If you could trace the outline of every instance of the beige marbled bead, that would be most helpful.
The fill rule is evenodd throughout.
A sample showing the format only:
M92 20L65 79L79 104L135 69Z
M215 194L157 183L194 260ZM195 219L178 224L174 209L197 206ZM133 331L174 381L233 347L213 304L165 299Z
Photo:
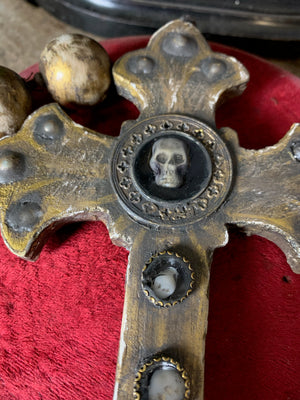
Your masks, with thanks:
M5 67L0 66L0 137L13 134L17 132L30 112L32 103L31 96L25 85L23 79L15 72Z
M86 36L78 34L64 34L49 42L41 53L40 62L40 70L50 93L55 100L62 105L67 106L77 105L88 106L92 106L100 102L105 98L111 82L111 63L108 55L102 46L94 40Z

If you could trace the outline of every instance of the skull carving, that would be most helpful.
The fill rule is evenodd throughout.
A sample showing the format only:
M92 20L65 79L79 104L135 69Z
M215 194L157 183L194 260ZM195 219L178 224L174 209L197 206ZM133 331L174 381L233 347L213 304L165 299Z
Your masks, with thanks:
M188 164L187 145L182 141L175 138L162 138L155 142L152 148L152 155L150 161L150 166L155 176L155 183L159 186L170 188L179 188L183 183L183 179L187 169Z

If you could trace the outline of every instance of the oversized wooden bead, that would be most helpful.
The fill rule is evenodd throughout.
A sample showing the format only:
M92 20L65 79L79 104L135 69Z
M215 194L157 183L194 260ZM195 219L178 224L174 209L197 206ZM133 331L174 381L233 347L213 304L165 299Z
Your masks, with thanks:
M99 43L92 39L83 35L77 34L64 34L49 42L41 53L40 62L40 69L48 89L54 99L62 105L67 106L77 105L86 106L92 106L100 102L105 98L111 82L111 65L109 57L105 50Z
M0 137L7 135L11 135L17 132L30 112L32 103L31 96L25 85L23 79L15 72L5 67L0 66Z

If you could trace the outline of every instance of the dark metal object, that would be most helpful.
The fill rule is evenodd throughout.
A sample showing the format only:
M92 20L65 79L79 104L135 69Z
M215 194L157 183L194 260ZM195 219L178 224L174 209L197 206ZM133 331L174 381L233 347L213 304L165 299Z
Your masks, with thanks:
M58 105L46 105L31 115L17 134L0 142L0 149L4 162L0 169L1 229L4 240L14 253L29 260L37 257L48 234L68 221L101 219L105 222L114 242L130 250L124 310L116 382L115 399L147 398L143 390L143 373L154 363L164 361L187 377L186 398L203 400L204 349L207 324L209 275L213 251L228 242L227 224L235 224L250 234L258 234L272 240L284 251L293 271L300 272L299 190L300 178L300 165L298 161L298 146L300 139L300 125L295 125L277 145L257 151L239 148L237 134L229 128L217 130L215 124L215 110L219 101L242 92L248 79L247 70L234 58L212 52L193 23L179 20L167 24L152 37L147 48L124 55L114 66L114 78L119 92L139 107L140 115L136 121L125 121L118 138L101 135L76 124L65 115ZM151 166L152 157L160 164L170 164L166 171L172 177L156 182L157 166ZM156 152L159 142L166 138L172 141L164 157ZM155 278L164 274L158 285L165 285L170 294L164 298L154 285ZM24 161L26 168L23 176L18 165ZM173 167L185 163L184 171Z
M92 33L111 37L116 36L151 33L157 28L168 21L188 14L196 21L202 32L218 35L234 36L264 39L291 40L300 40L300 6L298 0L267 0L263 2L255 0L217 0L213 1L207 0L202 1L194 0L185 1L177 0L154 1L150 0L103 0L99 1L89 0L36 0L37 3L59 18L69 23Z

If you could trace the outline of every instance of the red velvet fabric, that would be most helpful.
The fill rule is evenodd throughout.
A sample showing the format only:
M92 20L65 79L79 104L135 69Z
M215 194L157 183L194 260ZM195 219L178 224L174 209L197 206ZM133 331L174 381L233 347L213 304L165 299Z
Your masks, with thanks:
M50 238L36 263L20 260L9 252L1 240L0 245L0 400L112 400L123 302L127 252L113 245L103 224L89 222L65 227ZM210 294L210 309L206 352L205 400L296 400L300 398L300 342L299 297L300 277L292 273L282 252L273 243L255 236L249 238L237 230L232 230L229 245L216 251L213 263ZM249 69L251 79L245 94L221 107L217 114L217 126L229 126L238 131L241 145L248 148L258 148L273 144L279 140L294 122L300 122L300 80L290 74L246 53L214 44L212 49L235 56ZM102 108L72 112L72 118L104 133L117 135L122 120L137 117L137 111L133 106L111 94ZM147 38L126 38L103 43L113 61L125 52L146 45ZM45 94L38 90L34 93L36 106L50 100ZM23 73L28 78L37 70L36 65Z

